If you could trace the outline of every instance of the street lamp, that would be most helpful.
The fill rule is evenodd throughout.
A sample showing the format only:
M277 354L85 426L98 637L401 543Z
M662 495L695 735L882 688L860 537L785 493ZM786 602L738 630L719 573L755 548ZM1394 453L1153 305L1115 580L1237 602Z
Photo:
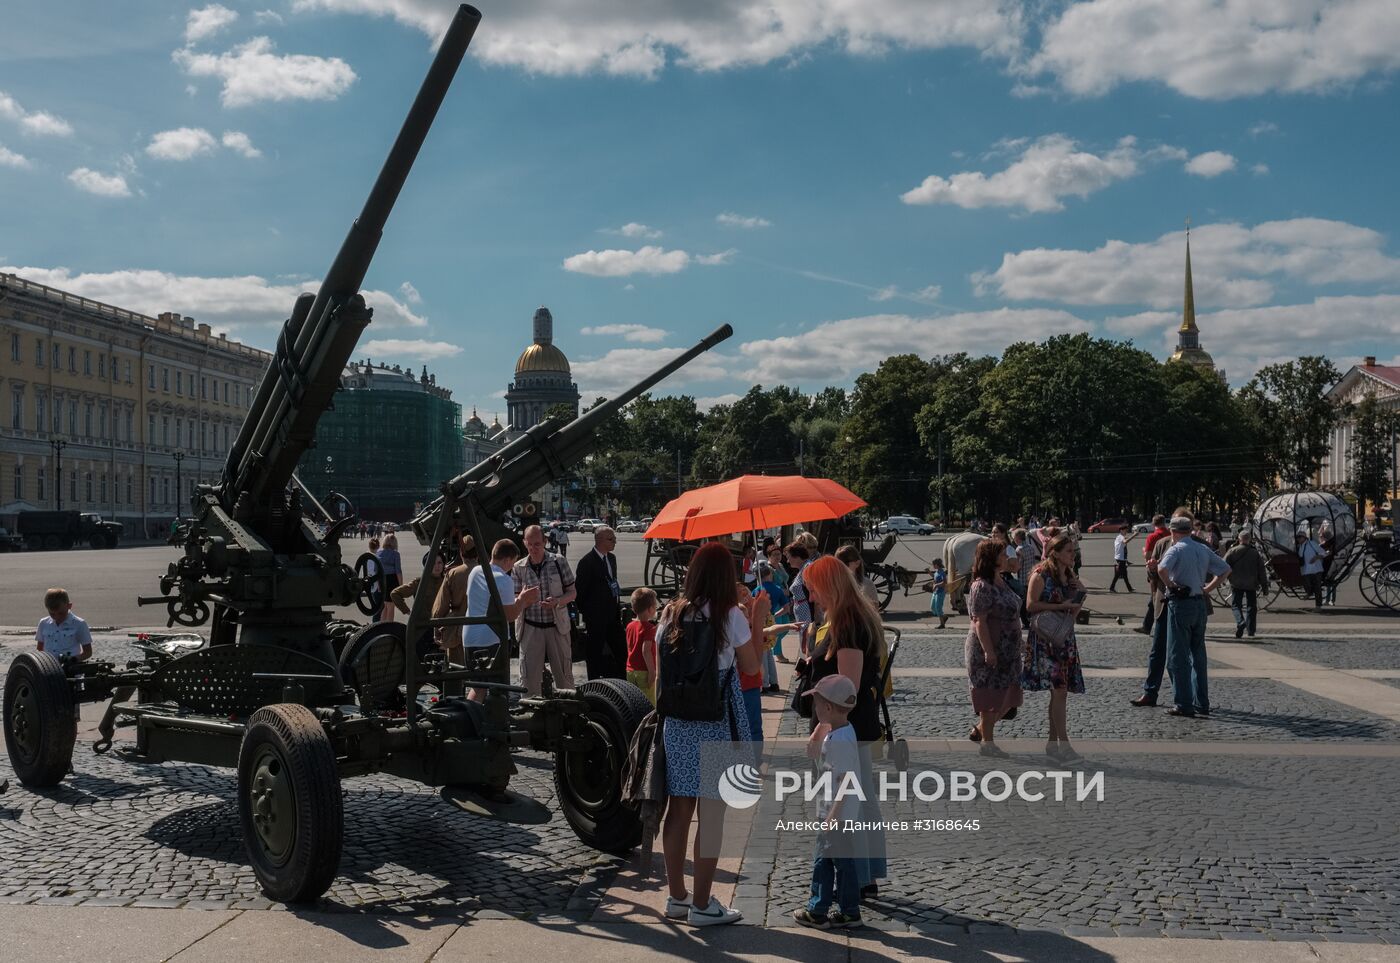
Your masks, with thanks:
M52 439L49 443L55 454L56 465L55 488L57 503L57 510L62 511L62 468L61 453L68 443L58 439Z
M177 506L176 515L178 517L180 513L178 507L182 498L182 471L181 464L185 457L184 452L176 451L173 455L176 467L177 480L176 493L176 502Z

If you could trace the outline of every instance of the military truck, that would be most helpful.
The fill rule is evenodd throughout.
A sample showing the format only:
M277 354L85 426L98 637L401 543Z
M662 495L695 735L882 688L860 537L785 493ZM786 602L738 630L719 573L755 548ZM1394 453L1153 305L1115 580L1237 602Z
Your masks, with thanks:
M30 551L42 550L70 549L79 544L86 544L95 549L116 548L125 529L121 523L104 521L100 514L65 510L61 511L28 511L18 514L17 531Z
M353 567L342 556L340 536L359 521L348 498L334 494L335 512L322 507L294 475L372 313L359 292L388 216L481 17L465 4L457 12L363 208L315 295L303 293L294 304L218 482L197 488L180 555L160 580L160 593L137 601L165 607L170 624L210 625L207 645L188 652L151 652L139 663L61 662L48 653L25 650L15 657L4 680L3 731L11 765L26 787L54 787L68 774L76 739L74 704L110 700L93 751L111 752L116 726L134 727L136 739L119 750L140 762L180 761L237 769L237 809L249 861L265 894L281 902L316 899L338 875L343 839L343 779L381 771L436 787L473 817L537 823L553 818L550 808L509 791L517 752L552 754L555 787L563 817L579 839L605 852L626 853L642 838L639 816L622 801L623 768L632 735L651 705L638 688L620 679L591 680L569 690L547 682L539 697L510 682L510 627L493 578L485 579L491 597L486 615L429 618L441 577L426 563L407 623L335 620L330 607L353 605L374 619L376 581L363 554ZM438 497L412 521L429 560L448 551L462 533L484 547L511 532L498 520L582 460L597 443L599 427L618 409L733 333L726 324L637 384L571 421L548 419L438 489ZM425 639L435 627L454 632L469 624L488 625L502 643L458 665ZM465 686L485 695L480 702L461 697Z

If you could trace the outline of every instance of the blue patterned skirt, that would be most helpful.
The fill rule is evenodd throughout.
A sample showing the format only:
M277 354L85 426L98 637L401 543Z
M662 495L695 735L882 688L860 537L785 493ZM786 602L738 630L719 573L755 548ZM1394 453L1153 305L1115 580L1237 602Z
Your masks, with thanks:
M699 721L668 718L664 720L663 737L667 770L667 791L670 796L718 799L718 775L723 763L723 749L733 743L730 721L731 712L740 741L748 741L750 732L747 714L736 668L725 693L725 717L715 721ZM721 743L705 755L706 769L715 768L711 778L701 779L702 743ZM754 760L752 752L734 754L734 761L752 764Z

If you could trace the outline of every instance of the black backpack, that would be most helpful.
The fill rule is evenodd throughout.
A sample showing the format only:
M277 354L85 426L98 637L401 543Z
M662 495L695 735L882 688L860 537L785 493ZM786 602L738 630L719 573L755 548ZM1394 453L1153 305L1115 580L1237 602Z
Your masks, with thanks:
M718 671L718 651L714 627L708 618L698 614L694 617L681 617L668 625L665 639L658 640L658 653L657 711L665 718L696 721L719 721L726 715L724 693L730 683L733 671L731 666L722 680Z

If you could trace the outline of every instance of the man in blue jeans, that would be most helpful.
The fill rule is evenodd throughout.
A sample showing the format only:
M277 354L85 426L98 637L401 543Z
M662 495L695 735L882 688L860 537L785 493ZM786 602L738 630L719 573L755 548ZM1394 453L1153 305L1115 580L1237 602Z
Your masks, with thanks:
M1230 573L1230 566L1207 545L1191 538L1192 520L1184 516L1172 517L1169 526L1172 544L1156 567L1167 601L1167 659L1171 672L1175 705L1167 713L1174 716L1192 717L1209 715L1210 708L1205 650L1206 594Z

